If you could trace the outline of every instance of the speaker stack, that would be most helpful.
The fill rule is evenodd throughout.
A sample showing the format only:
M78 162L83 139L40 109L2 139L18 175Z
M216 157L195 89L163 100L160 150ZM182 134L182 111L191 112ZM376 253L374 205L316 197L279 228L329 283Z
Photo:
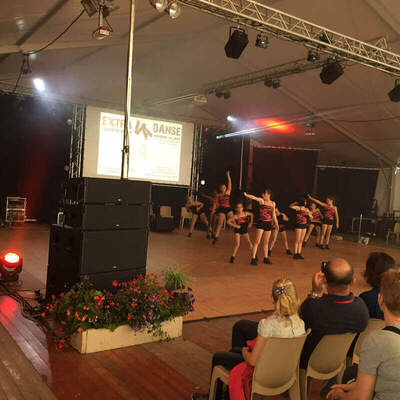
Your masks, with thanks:
M111 290L113 280L126 281L146 272L146 265L149 222L149 212L151 197L151 182L90 178L76 178L69 181L66 192L66 205L64 210L65 216L63 225L52 225L50 237L49 256L46 293L47 297L67 290L84 276L87 275L96 288Z

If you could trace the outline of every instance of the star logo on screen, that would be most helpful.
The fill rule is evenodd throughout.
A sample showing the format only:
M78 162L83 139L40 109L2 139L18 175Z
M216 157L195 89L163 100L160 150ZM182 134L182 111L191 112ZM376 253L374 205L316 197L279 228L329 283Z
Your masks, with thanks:
M147 127L145 122L143 122L141 123L138 119L136 122L135 130L135 134L139 135L139 134L143 132L145 139L147 139L147 137L152 137L152 134Z

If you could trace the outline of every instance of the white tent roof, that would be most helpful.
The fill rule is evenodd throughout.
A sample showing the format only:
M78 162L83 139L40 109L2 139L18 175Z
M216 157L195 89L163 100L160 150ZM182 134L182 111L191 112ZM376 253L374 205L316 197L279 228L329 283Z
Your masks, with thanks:
M331 85L321 85L319 70L283 77L279 89L266 88L262 82L232 90L229 100L220 99L211 94L206 105L199 107L188 101L161 106L159 111L169 118L182 118L222 124L229 114L244 119L271 117L286 121L301 118L311 114L310 109L327 113L340 127L334 127L321 120L317 120L314 129L316 136L305 136L304 121L294 124L294 133L263 132L255 135L255 139L267 145L293 146L321 149L319 164L380 167L380 163L377 157L343 135L343 130L374 149L386 158L396 162L400 155L400 121L392 118L400 115L400 104L390 102L386 94L394 86L394 77L358 64L345 67L345 74ZM141 105L145 100L175 96L189 89L194 89L209 83L305 57L308 49L300 45L271 37L269 48L261 49L254 46L256 31L249 31L250 42L238 60L225 57L224 46L228 38L229 22L185 7L180 17L174 20L160 14L145 0L137 0L136 17L134 84L134 105ZM120 105L124 102L125 70L129 8L129 0L114 0L121 7L108 18L114 30L112 37L99 41L92 39L91 33L97 26L96 16L89 18L86 14L59 40L47 50L40 53L31 62L33 74L21 77L21 86L31 86L32 77L41 77L45 79L49 93L74 101L98 105ZM0 33L0 88L14 85L19 73L22 57L20 53L40 48L54 38L78 15L82 8L79 0L2 0ZM396 0L262 0L265 4L344 34L366 41L385 37L393 52L400 53L400 3ZM35 32L33 27L57 2L64 6ZM23 44L16 45L26 32L33 34ZM365 121L388 119L375 122L342 122L347 121ZM11 54L4 59L1 54Z

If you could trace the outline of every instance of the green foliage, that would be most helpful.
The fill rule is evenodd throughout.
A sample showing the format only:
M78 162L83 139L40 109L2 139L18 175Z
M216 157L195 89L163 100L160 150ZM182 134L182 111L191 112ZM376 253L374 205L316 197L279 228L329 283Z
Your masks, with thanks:
M177 268L173 268L171 267L164 271L162 275L164 279L164 283L167 290L170 291L177 290L181 290L185 288L186 284L187 281L191 279L192 278L178 270Z
M76 284L65 294L61 294L59 298L53 298L52 302L48 304L43 312L42 317L50 316L61 326L63 333L59 338L58 345L60 349L67 338L75 333L84 331L88 329L98 329L103 328L115 330L118 326L128 324L135 331L146 329L148 333L165 338L161 328L161 323L185 315L193 310L194 297L191 289L177 293L169 293L165 287L160 286L158 279L155 275L149 275L145 277L141 276L131 281L119 283L114 280L113 285L116 289L114 293L96 290L87 278Z

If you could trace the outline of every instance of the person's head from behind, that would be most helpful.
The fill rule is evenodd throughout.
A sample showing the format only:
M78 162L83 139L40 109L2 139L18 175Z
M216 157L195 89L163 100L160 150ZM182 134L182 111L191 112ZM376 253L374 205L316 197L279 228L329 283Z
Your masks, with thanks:
M349 263L344 259L340 258L336 258L328 262L323 272L324 272L328 293L333 294L341 294L345 295L350 292L350 288L354 282L354 270L350 263Z
M224 184L220 184L219 187L219 193L221 194L225 194L227 190L227 186Z
M329 195L326 198L326 204L328 204L328 206L333 206L335 202L335 200L333 196Z
M382 274L390 269L394 268L395 264L395 260L389 255L385 253L381 252L374 252L369 254L366 264L366 268L364 272L364 277L369 285L376 289L379 289L381 281Z
M297 314L298 310L299 303L296 289L294 284L291 280L287 279L279 279L273 283L272 290L272 297L274 302L275 308L275 314L282 318L288 318L293 315Z
M262 198L267 201L271 200L272 195L272 191L269 189L265 189L262 194Z
M242 202L238 202L236 205L235 210L237 214L239 214L243 212L244 210L244 206Z
M381 278L380 293L378 297L379 306L385 314L385 320L391 316L387 314L389 314L396 319L400 318L400 270L396 269L391 269L382 274Z
M193 198L191 196L187 196L186 201L186 203L190 203L189 204L193 203Z
M311 202L309 206L311 210L311 211L315 211L317 208L317 207L316 203L312 202Z

